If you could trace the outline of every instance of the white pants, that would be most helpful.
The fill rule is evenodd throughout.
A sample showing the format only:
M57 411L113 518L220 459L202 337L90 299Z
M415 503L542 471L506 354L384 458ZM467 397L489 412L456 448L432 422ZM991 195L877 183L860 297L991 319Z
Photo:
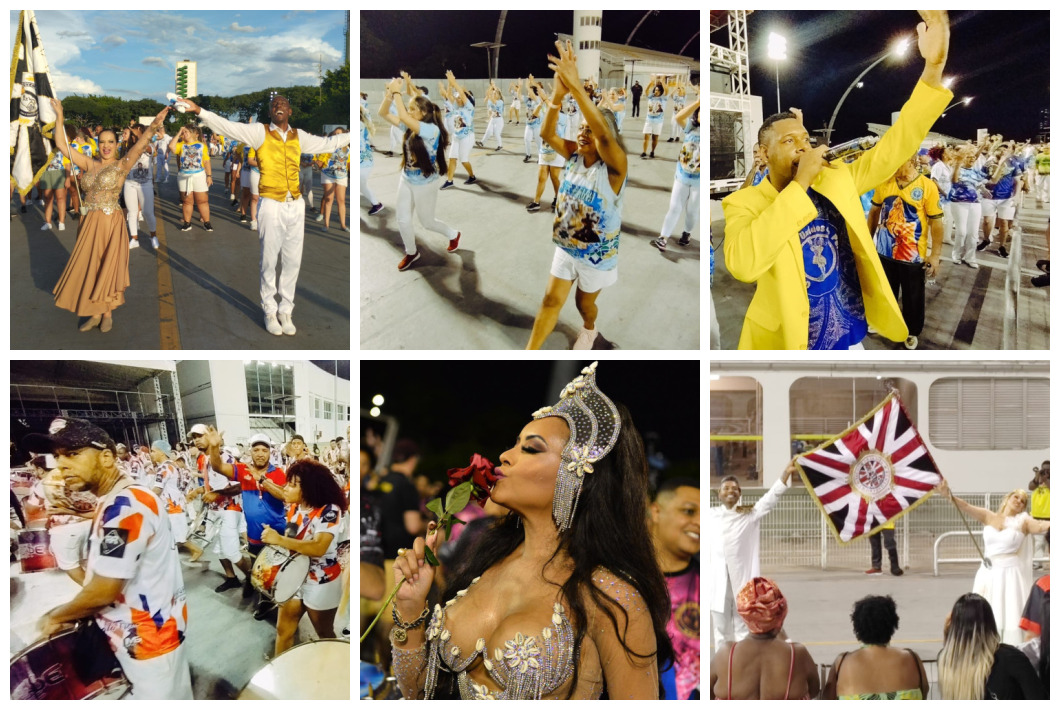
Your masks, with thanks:
M444 235L451 240L457 237L458 231L435 217L436 202L439 192L436 179L421 185L414 185L408 182L403 172L400 176L396 207L399 230L406 254L411 255L417 252L413 219L414 210L424 228Z
M242 512L233 510L224 510L220 511L210 511L207 516L208 520L214 523L212 527L208 524L206 529L208 535L212 529L215 533L214 544L212 550L221 559L226 559L233 563L239 562L242 558L240 547L239 528Z
M169 167L168 160L159 157L155 162L155 168L154 181L158 183L165 183L168 181L169 173Z
M676 120L676 115L681 109L675 109L674 114L671 118L670 125L670 133L669 138L676 138L680 141L684 135L684 129L679 126Z
M154 195L150 183L143 184L127 178L123 187L128 216L127 215L130 236L135 238L138 234L138 211L142 210L148 229L152 233L156 231L156 218L153 211Z
M188 533L188 525L187 514L183 511L176 513L168 513L168 517L175 542L179 544L187 543Z
M293 312L293 301L302 255L304 236L305 202L299 199L288 202L281 202L267 198L260 198L258 205L258 227L261 252L260 290L263 310L266 315L278 312L289 315ZM276 268L281 263L281 273L277 277ZM277 309L276 297L278 292L281 299Z
M1036 181L1036 196L1039 201L1045 202L1049 202L1049 174L1038 174Z
M712 292L710 294L710 350L721 350L720 339L720 328L713 303Z
M403 131L395 126L391 126L390 133L390 137L391 141L390 146L390 152L399 153L401 152L403 136Z
M725 642L738 641L745 639L749 634L749 630L741 617L737 613L735 601L732 591L731 584L727 579L724 610L720 612L711 609L711 617L715 651Z
M177 649L161 656L146 660L132 659L122 647L115 654L126 677L132 685L131 700L193 700L189 665L187 657L187 643L182 643Z
M87 541L93 520L86 519L80 522L56 526L49 529L49 545L59 568L64 571L78 568L82 559L87 558Z
M615 113L615 115L619 133L623 132L622 131L622 127L625 114L625 110Z
M953 261L964 261L969 264L977 264L976 250L981 213L981 203L952 202L951 207L956 231L952 253Z
M360 173L360 194L368 200L371 205L378 204L369 186L368 181L373 166L361 166L359 173Z
M675 228L683 208L685 215L684 232L691 232L695 227L699 216L700 206L700 185L687 185L675 179L671 194L669 209L664 219L660 235L665 238L670 236Z
M535 126L526 125L524 132L524 146L526 155L533 155L541 150L542 143L540 136L540 123ZM535 143L537 147L536 151L532 150Z
M947 200L940 200L940 204L943 210L943 221L944 243L953 244L953 230L954 224L951 203Z
M301 168L299 173L300 191L309 208L313 208L313 190L312 166L305 168Z
M503 118L499 117L495 117L490 119L486 127L485 135L483 135L482 142L485 143L491 136L495 136L498 148L502 146L502 138Z

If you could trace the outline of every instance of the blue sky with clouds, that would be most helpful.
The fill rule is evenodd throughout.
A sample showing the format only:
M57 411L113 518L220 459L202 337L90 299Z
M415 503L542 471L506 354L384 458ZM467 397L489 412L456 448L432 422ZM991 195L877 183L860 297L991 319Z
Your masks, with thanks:
M232 12L228 11L35 11L54 87L60 97L76 94L104 94L128 99L149 98L163 100L167 92L174 90L175 63L183 58L198 62L198 93L226 96L252 92L272 86L318 85L318 62L322 62L324 72L342 65L345 55L345 11ZM11 35L8 42L13 45L20 12L10 12Z

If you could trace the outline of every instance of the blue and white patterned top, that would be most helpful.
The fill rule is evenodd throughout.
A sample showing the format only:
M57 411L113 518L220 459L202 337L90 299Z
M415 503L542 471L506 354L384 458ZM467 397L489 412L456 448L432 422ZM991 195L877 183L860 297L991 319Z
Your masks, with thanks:
M625 186L625 181L617 196L611 188L606 163L599 159L587 168L582 155L574 154L567 161L562 174L553 229L553 242L569 255L585 262L594 268L607 271L617 268L617 258L621 225L622 198Z

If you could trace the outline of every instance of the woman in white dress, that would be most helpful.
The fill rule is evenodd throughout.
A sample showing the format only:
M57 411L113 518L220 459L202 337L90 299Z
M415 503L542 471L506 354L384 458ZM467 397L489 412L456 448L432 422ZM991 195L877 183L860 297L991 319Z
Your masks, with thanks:
M991 563L988 569L984 562L978 569L973 585L973 592L982 596L990 603L1002 643L1017 644L1023 640L1023 633L1019 626L1020 616L1032 585L1032 544L1024 544L1028 535L1046 533L1049 529L1049 521L1034 520L1026 512L1029 494L1020 488L1007 494L996 512L971 505L952 494L944 480L936 491L953 502L958 509L983 524L983 537L984 555Z

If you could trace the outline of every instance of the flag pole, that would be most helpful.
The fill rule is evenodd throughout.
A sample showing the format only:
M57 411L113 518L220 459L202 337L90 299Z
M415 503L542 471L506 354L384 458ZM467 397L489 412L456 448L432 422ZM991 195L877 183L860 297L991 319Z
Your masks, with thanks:
M963 522L965 527L969 534L973 543L983 562L984 567L987 569L992 569L992 563L990 559L986 557L976 540L965 515L954 502L954 507L957 511ZM953 502L952 496L950 499Z

